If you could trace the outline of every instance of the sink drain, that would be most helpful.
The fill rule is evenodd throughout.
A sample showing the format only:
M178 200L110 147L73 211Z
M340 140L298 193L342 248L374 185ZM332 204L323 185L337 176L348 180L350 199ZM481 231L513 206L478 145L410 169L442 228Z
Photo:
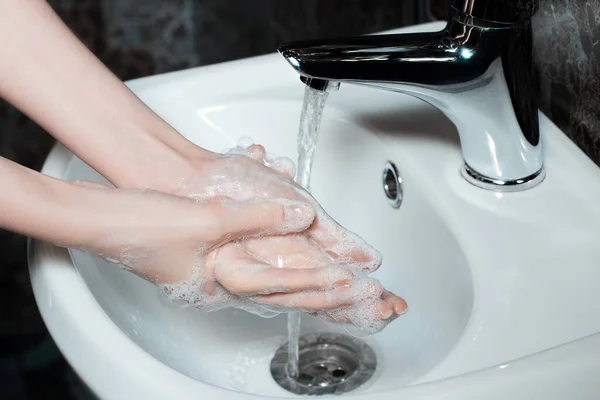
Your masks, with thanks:
M376 367L376 356L372 349L364 343L352 337L335 333L316 333L301 336L299 340L299 373L297 377L291 377L288 372L288 349L286 343L277 350L271 362L271 373L276 382L285 389L295 394L308 395L343 394L360 386L369 380L375 371Z

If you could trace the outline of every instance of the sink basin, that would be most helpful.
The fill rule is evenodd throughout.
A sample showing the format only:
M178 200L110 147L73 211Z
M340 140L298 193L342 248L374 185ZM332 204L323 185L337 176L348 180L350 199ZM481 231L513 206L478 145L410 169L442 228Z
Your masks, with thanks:
M456 344L467 324L473 306L473 285L469 266L460 245L410 173L413 167L406 165L407 174L403 174L406 197L400 210L389 206L382 188L381 175L387 160L396 161L395 153L387 151L386 142L373 133L379 129L385 115L355 112L347 107L368 95L378 95L363 88L339 99L333 98L325 114L313 171L312 192L330 214L344 225L360 234L383 253L386 260L381 269L374 274L388 289L401 294L410 302L411 312L379 334L366 339L376 350L381 376L373 381L372 390L391 388L410 382L430 371ZM101 308L138 346L164 363L192 378L222 387L268 395L287 395L270 377L269 366L270 358L285 339L286 327L285 315L266 320L243 312L229 310L213 313L206 313L190 308L177 311L162 306L154 286L108 263L82 252L72 252L77 270ZM165 103L161 110L162 115L190 140L206 149L217 150L234 146L241 136L250 136L273 152L296 158L296 132L302 103L303 87L293 80L287 85L248 93L249 99L223 100L214 105L205 105L191 97ZM102 177L78 159L72 157L64 178L102 181ZM304 329L329 331L338 327L307 316ZM249 372L240 363L248 349L257 346L252 357L260 356ZM440 119L440 115L428 109L422 117ZM234 380L225 372L235 367ZM403 172L404 162L398 158L398 167Z
M312 193L333 217L383 252L384 264L374 275L389 289L407 299L411 310L378 334L361 338L374 349L378 361L376 373L367 384L346 396L368 399L474 398L594 398L600 389L600 307L599 288L600 232L600 170L543 115L539 115L546 148L546 179L538 187L519 193L496 193L473 187L459 175L462 159L456 129L440 112L425 103L400 94L342 84L340 92L329 95L313 170ZM275 384L269 371L270 358L287 337L285 316L265 319L234 309L207 314L192 308L179 309L162 300L154 286L110 264L79 251L68 251L34 240L29 247L31 277L38 305L51 334L76 371L102 399L122 399L295 397ZM304 89L295 74L277 54L136 80L127 84L143 101L191 141L214 152L234 146L240 137L248 136L271 152L296 158L295 140ZM46 160L43 173L63 179L84 179L104 182L102 177L59 144ZM403 181L404 199L398 210L387 204L380 177L387 162L394 162ZM345 331L342 326L326 323L307 316L303 321L303 332ZM444 24L436 23L409 28L422 31L440 29Z

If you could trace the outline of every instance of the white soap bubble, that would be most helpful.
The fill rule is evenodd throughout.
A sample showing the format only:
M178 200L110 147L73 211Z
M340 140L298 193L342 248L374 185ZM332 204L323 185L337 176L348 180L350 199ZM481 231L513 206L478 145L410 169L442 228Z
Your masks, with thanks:
M368 276L366 272L374 270L381 262L381 255L358 236L344 229L325 216L325 211L318 209L316 218L326 224L325 228L343 238L329 249L338 256L324 256L331 264L320 268L316 278L326 283L327 290L325 298L331 303L341 300L335 296L352 299L352 305L331 310L302 310L317 315L332 317L337 320L348 319L352 325L345 326L347 332L354 336L362 337L378 332L390 322L380 320L377 308L384 290L381 284L375 279ZM257 304L248 298L234 295L229 292L219 284L204 277L203 269L204 258L198 256L194 275L185 282L159 285L161 303L168 307L177 309L192 305L208 312L230 307L237 308L264 318L270 318L293 311L291 307L298 308L299 302L287 304L289 308ZM226 172L214 171L204 197L225 197L234 198L240 201L256 201L257 197L266 198L262 192L260 197L248 190L247 182L231 180ZM295 163L289 158L267 153L262 162L269 167L293 176L295 172ZM236 156L241 155L250 157L248 149L255 143L250 137L242 137L234 148L223 150L224 155ZM356 248L360 248L370 260L358 266L348 255ZM243 168L232 156L226 167L228 171ZM329 290L334 284L348 281L347 290L341 291ZM290 225L289 232L294 231L293 227L298 224L293 214L286 219ZM279 255L275 267L292 267L284 265L285 256ZM286 204L293 204L292 200L280 199L271 199ZM312 234L319 239L325 239L318 230ZM285 291L285 288L274 288L268 293ZM264 269L265 265L249 265L250 268ZM306 261L318 264L320 260L311 260L308 256ZM199 255L206 253L207 248L203 248L198 251ZM233 176L245 176L239 171ZM295 191L300 192L300 189L290 184ZM212 287L211 294L207 293L207 287ZM303 218L298 214L299 219Z
M247 148L253 145L254 145L254 141L251 137L245 136L244 136L240 138L237 143L237 146L243 148Z

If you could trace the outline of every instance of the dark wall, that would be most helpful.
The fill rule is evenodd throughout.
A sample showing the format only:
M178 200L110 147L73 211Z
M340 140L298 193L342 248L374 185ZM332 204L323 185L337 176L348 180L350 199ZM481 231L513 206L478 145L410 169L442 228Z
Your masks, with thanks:
M600 0L541 0L540 9L534 20L534 44L536 51L536 60L541 73L541 91L542 109L596 164L600 165Z
M375 32L415 23L416 8L411 0L49 0L51 4L71 29L117 76L123 80L272 52L279 43L291 40L319 38ZM0 357L0 399L90 399L90 395L68 367L46 332L33 299L27 270L25 238L0 230ZM54 142L52 138L30 120L0 100L0 155L38 170Z

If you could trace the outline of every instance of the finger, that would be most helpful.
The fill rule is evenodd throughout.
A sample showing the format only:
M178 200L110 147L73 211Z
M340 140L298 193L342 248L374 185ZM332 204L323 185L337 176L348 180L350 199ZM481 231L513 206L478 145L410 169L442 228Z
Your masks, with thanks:
M230 241L247 236L270 235L278 235L304 231L312 224L315 216L314 208L304 203L282 200L276 201L269 201L238 203L228 203L214 204L218 226L217 230L218 236L225 238Z
M356 320L356 308L351 306L350 307L333 310L328 310L312 313L312 315L328 322L338 323L353 324ZM398 315L394 314L393 309L387 301L381 300L375 303L373 307L367 308L372 311L372 315L365 315L362 317L368 320L377 319L383 321L391 321L398 317Z
M275 158L269 166L279 172L286 177L292 179L294 178L296 172L296 168L294 162L290 158L284 157Z
M390 292L386 291L382 294L380 299L376 301L374 308L367 308L375 311L375 314L370 316L364 316L367 318L375 318L384 321L391 321L404 314L409 310L405 300L397 296ZM354 306L336 310L332 313L328 315L327 311L323 312L317 312L310 314L314 316L329 322L353 324L351 316L356 317L356 310Z
M210 296L214 296L216 293L218 283L216 281L215 264L214 260L217 256L219 249L218 249L207 254L204 260L203 273L203 277L205 278L205 282L202 285L202 291Z
M300 188L299 193L315 206L316 214L315 221L311 226L308 231L310 237L324 249L326 250L329 256L341 263L351 264L356 266L366 272L372 272L378 269L381 265L382 261L382 254L359 236L341 226L324 210L320 206L310 194L305 192Z
M213 269L215 278L221 285L234 294L247 296L260 294L287 293L302 291L324 290L348 285L354 274L348 269L337 266L331 266L315 269L300 269L272 267L261 263L246 253L241 245L233 244L218 249Z
M331 264L332 260L316 243L305 235L301 233L299 234L290 234L283 236L272 236L245 240L243 244L248 252L254 256L273 266L285 268L319 268Z
M215 296L217 287L217 283L215 281L211 280L202 284L202 291L207 294L211 296Z
M317 291L347 285L351 278L351 272L338 269L339 274L325 273L320 269L299 269L270 267L263 264L250 264L231 268L216 268L215 273L218 282L229 291L240 296L256 295L287 294L304 291Z
M266 295L259 295L250 297L251 300L259 304L283 307L288 309L309 310L331 310L352 305L352 299L348 294L347 286L342 286L340 288L328 291L312 292L282 293L277 293Z
M330 256L340 262L355 265L367 272L372 272L378 269L382 262L382 255L374 248L357 235L347 230L341 226L323 210L319 209L317 213L316 221L308 231L311 238L325 249Z
M380 300L375 304L376 316L379 320L383 320L384 321L389 319L393 317L394 313L393 305L392 303L385 300Z
M312 316L316 317L328 322L335 323L347 323L347 324L351 323L350 319L348 319L345 315L337 314L336 313L336 317L323 313L311 313Z
M386 301L392 309L395 316L403 315L408 311L408 307L407 303L403 298L399 297L388 291L386 291L382 296L382 300Z
M265 161L266 152L265 148L261 145L256 144L251 146L247 149L247 154L252 158L258 161L263 162Z

